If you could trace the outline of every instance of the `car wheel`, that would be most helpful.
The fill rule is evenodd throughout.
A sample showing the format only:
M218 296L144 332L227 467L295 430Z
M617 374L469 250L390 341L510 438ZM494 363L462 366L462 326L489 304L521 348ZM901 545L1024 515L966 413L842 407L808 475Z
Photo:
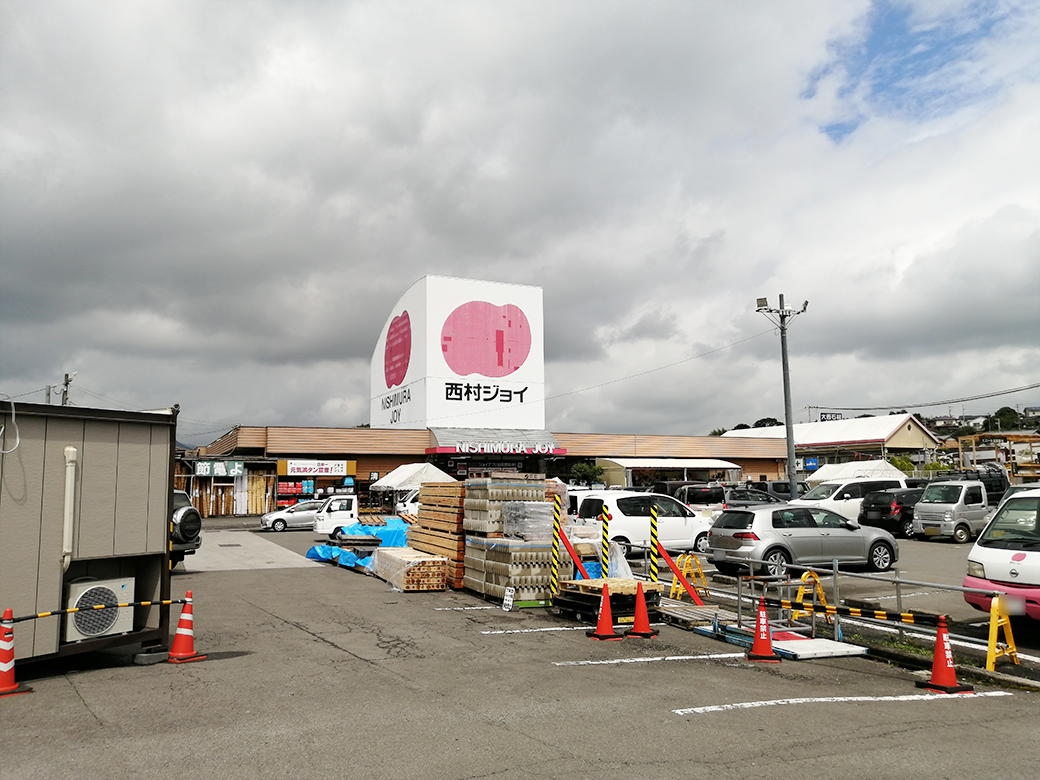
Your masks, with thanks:
M888 545L882 542L878 542L871 546L868 556L870 568L874 571L882 572L890 569L893 561L893 551Z
M958 525L954 530L953 537L954 541L959 544L963 544L969 542L971 537L969 528L964 525Z
M783 576L785 572L785 567L791 563L791 557L783 550L775 549L768 552L764 558L765 563L763 568L766 573L771 576Z
M276 519L272 524L272 530L279 532L286 530L287 525L286 521L283 519Z
M714 564L717 571L721 574L729 576L736 576L740 574L742 567L738 564L721 562L717 562Z
M710 542L707 533L703 533L695 538L694 550L695 549L697 553L706 554L710 553Z
M631 545L628 539L623 537L613 537L610 541L618 545L624 557L628 558L632 550Z
M913 526L913 520L904 520L902 526L902 532L904 537L908 539L914 539Z

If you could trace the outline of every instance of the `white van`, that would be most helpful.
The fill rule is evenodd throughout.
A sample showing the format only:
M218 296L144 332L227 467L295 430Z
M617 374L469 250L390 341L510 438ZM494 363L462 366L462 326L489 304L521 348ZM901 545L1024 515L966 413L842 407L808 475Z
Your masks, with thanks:
M398 515L406 514L411 515L417 515L419 511L419 498L420 488L413 488L403 495L395 504L395 513Z
M714 519L694 511L674 498L663 494L645 493L622 490L602 490L582 493L578 513L579 522L591 525L600 525L601 510L606 507L611 517L608 528L609 539L618 543L627 555L633 546L650 547L650 505L656 503L658 518L658 540L665 548L692 549L708 553L708 534Z
M824 508L843 516L848 520L857 521L862 500L867 493L897 488L907 488L905 478L853 478L844 480L833 480L820 483L799 498L789 501L789 505Z
M335 539L341 527L354 524L359 521L358 504L358 497L354 494L337 494L327 498L315 516L314 529L317 533L327 534L330 538Z
M1035 620L1040 620L1040 489L1016 493L1003 502L977 540L969 553L967 561L967 574L962 587L1003 592L1020 604L1024 613ZM983 594L964 593L964 600L977 610L990 612L990 597Z

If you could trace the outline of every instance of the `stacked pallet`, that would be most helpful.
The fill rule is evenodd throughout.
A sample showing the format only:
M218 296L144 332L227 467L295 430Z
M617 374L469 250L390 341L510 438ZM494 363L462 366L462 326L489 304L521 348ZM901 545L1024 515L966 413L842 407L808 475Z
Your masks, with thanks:
M424 483L420 486L418 515L409 519L412 523L407 530L408 545L412 549L446 557L446 580L448 587L463 588L464 564L463 505L467 489L463 483Z
M465 482L466 488L464 508L463 527L468 535L480 535L488 537L501 536L504 532L503 504L508 501L546 501L546 482L543 474L524 474L509 472L491 472L489 476L469 479Z
M446 572L447 558L418 551L408 548L393 548L379 547L373 553L372 572L378 577L397 589L404 591L421 591L444 590L446 586Z
M465 588L496 599L504 598L507 588L514 588L514 603L522 605L529 604L547 604L551 597L551 572L552 550L551 542L529 541L510 538L483 538L467 536L465 548ZM561 576L566 579L573 575L569 562L561 561Z

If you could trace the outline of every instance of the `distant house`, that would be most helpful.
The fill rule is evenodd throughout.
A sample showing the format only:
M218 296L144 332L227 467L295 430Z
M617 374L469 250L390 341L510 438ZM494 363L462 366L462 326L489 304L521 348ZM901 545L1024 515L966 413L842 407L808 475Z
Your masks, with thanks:
M827 464L842 463L859 460L886 459L895 455L903 455L920 464L934 459L934 453L941 445L941 441L912 414L901 414L832 421L794 424L793 429L796 456L804 462L806 472ZM726 432L724 436L739 436L743 438L786 438L785 425Z
M981 430L985 425L988 418L985 416L980 416L982 417L969 418L965 420L965 424L974 428L977 430Z
M1040 407L1024 407L1021 417L1025 419L1040 419Z

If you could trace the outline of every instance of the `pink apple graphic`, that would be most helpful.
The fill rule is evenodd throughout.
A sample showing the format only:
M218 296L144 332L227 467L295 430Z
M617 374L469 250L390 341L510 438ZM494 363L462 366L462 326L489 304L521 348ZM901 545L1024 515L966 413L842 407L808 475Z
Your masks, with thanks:
M1015 553L1011 558L1012 562L1019 563L1026 559L1025 553Z
M512 304L497 306L485 301L471 301L457 307L446 319L442 327L441 346L445 361L454 373L460 376L476 374L491 378L508 376L520 368L529 356L532 340L530 324L522 309Z
M411 335L410 318L408 312L404 311L400 316L393 318L388 329L385 345L384 362L384 374L387 388L402 384L407 372L410 360L411 346Z

